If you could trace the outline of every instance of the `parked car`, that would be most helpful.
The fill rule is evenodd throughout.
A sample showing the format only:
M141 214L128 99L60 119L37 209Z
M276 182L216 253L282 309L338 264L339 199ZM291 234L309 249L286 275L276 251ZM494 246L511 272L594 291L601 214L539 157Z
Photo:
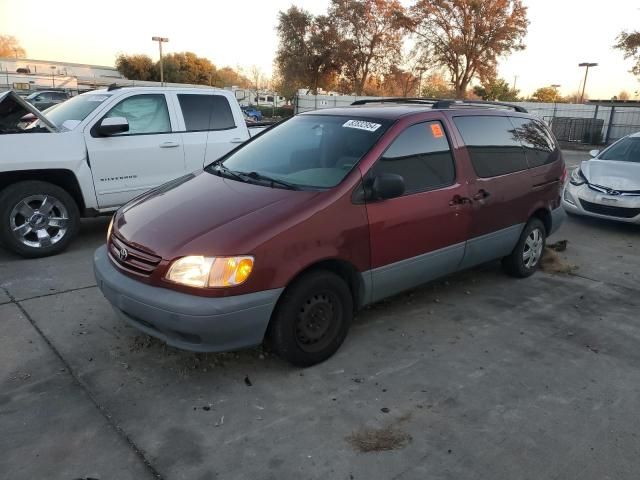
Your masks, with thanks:
M580 166L573 171L565 188L563 196L563 206L568 213L614 220L624 222L640 224L640 131L621 139L602 151L594 150L590 152L592 159L582 162Z
M262 121L263 117L262 112L256 108L252 106L241 106L242 109L248 117L254 121L259 122L257 121Z
M39 110L44 110L54 105L56 105L68 100L69 96L66 92L58 91L38 91L31 94L25 97L28 102Z
M281 122L197 173L187 175L137 198L114 214L105 245L94 253L94 266L98 287L129 324L178 348L195 351L223 351L258 345L267 337L278 354L295 365L312 365L330 357L344 340L355 312L364 306L455 271L500 258L508 274L525 278L537 270L547 237L558 228L564 216L560 198L566 170L559 147L547 127L518 106L516 111L447 102L419 105L370 105L322 110L302 114Z
M12 92L0 93L0 150L0 241L9 249L26 257L38 257L58 253L67 246L77 232L80 217L111 213L124 203L154 187L208 165L248 139L250 134L265 128L261 127L250 132L233 93L218 89L137 87L99 90L79 95L42 113ZM24 117L33 114L38 120L25 126Z

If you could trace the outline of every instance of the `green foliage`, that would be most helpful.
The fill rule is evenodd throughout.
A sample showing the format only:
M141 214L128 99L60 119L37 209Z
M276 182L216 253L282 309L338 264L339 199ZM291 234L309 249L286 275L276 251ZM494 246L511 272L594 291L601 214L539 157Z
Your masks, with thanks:
M171 83L182 83L217 86L221 87L235 85L245 88L249 86L249 80L244 76L228 66L217 70L213 63L206 58L198 56L191 52L180 52L169 54L163 57L164 81ZM154 62L149 56L142 54L134 54L130 55L120 54L116 59L116 69L129 80L160 81L160 67L159 62Z
M636 75L640 75L640 31L627 32L623 30L616 39L616 43L613 47L622 51L625 59L631 59L635 62L631 70L632 73Z
M553 87L540 87L533 93L532 98L533 101L548 103L561 102L562 98L559 94L558 90Z
M475 86L472 91L478 96L484 100L495 101L504 101L509 102L518 101L519 90L513 90L504 79L490 79L482 84L481 86Z

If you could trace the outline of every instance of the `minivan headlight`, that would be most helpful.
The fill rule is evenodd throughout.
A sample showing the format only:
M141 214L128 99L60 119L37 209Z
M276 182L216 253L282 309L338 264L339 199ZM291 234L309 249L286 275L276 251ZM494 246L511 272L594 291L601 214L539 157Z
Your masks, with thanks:
M572 171L570 178L570 183L573 185L578 186L582 185L586 183L586 180L584 176L581 171L580 166Z
M109 223L107 231L107 242L108 242L111 236L113 224L115 216L116 215L113 215Z
M179 284L200 288L211 287L227 287L239 285L246 281L253 270L254 258L250 256L220 257L189 256L173 261L165 277L169 281Z

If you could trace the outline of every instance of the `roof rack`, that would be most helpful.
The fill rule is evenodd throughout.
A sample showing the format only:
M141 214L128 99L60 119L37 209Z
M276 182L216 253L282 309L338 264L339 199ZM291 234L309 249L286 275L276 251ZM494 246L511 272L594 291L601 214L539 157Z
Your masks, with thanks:
M363 105L371 103L400 103L421 104L425 104L432 105L440 100L439 99L431 98L405 97L394 97L392 98L377 98L363 99L354 101L351 105L355 106L359 105Z
M509 103L493 101L473 100L440 100L433 105L433 109L446 109L460 106L481 107L490 108L496 106L506 108L510 108L521 113L528 113L528 111L523 107Z
M357 100L352 103L353 106L362 105L373 103L391 103L418 104L429 105L434 109L445 109L468 106L469 107L482 107L486 108L497 107L510 108L521 113L529 113L524 107L508 103L491 101L473 100L457 100L449 99L445 100L432 98L420 98L410 97L408 98L400 97L394 98L376 98Z

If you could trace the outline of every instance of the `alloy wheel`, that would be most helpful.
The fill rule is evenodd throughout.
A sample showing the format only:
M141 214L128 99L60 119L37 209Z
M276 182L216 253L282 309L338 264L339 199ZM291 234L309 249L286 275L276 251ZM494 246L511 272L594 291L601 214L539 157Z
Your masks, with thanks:
M61 201L51 195L41 194L26 197L19 201L12 209L9 218L10 230L15 238L24 245L33 248L47 248L57 243L66 235L69 224L69 217L67 209Z
M537 228L530 232L525 241L523 251L523 261L525 266L530 269L536 266L542 255L544 244L544 234Z

